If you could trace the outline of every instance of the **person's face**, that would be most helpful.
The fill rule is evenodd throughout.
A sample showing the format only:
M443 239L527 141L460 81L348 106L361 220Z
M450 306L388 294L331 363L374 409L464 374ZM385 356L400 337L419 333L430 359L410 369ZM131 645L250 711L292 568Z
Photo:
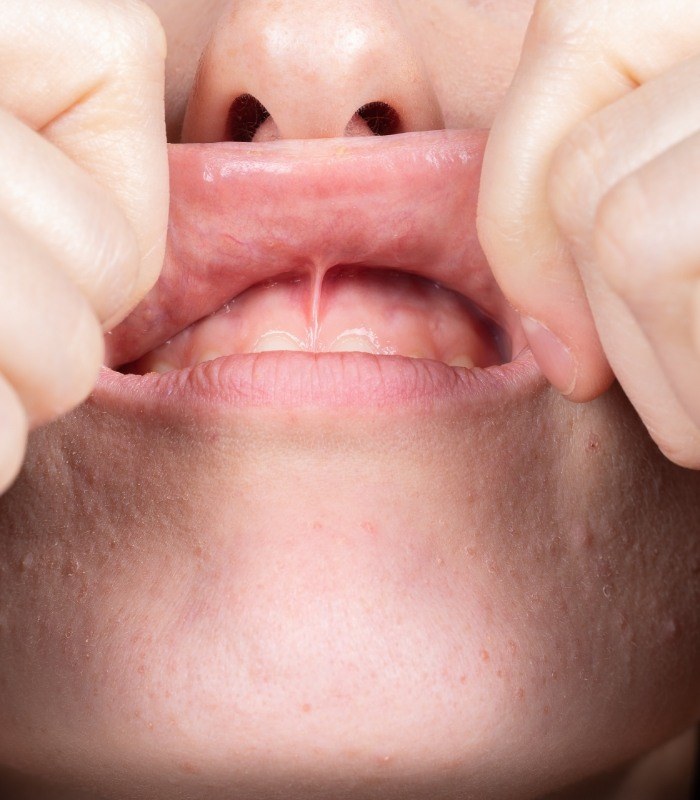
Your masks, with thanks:
M337 402L284 403L271 391L264 402L210 399L157 403L104 388L71 416L34 434L25 468L14 488L0 500L0 768L85 788L87 797L336 798L536 797L629 760L689 727L698 716L700 601L699 477L663 460L618 389L583 407L570 404L544 385L527 354L511 353L518 363L495 366L466 393L423 392L418 399L405 389L406 362L398 356L350 356L356 384L345 374ZM474 183L484 137L465 133L472 155L428 195L423 174L411 186L396 169L368 199L363 154L390 159L396 140L386 136L352 150L350 135L372 132L358 110L376 101L390 105L389 128L402 131L489 129L515 68L533 0L151 0L168 33L166 119L171 143L217 142L231 135L229 112L234 99L250 93L271 113L251 134L250 160L271 158L277 175L257 197L255 179L216 204L201 191L210 174L189 167L187 180L173 173L172 255L181 240L196 241L195 257L211 252L213 234L235 236L240 217L258 224L249 248L262 247L288 206L300 209L298 221L282 235L303 243L338 211L337 186L316 187L311 200L297 184L275 184L298 154L335 174L340 144L269 142L348 135L342 227L368 202L371 236L389 239L388 223L412 214L415 237L474 237L473 197L466 192L464 215L438 216L466 179ZM417 347L440 320L466 312L448 290L383 273L381 281L340 271L323 302L344 297L342 312L363 330L400 301ZM231 304L243 327L291 325L307 275L290 263L270 286ZM165 274L180 308L187 308L195 289L177 273L192 267L172 257ZM315 382L334 357L291 354L291 373ZM416 362L415 373L462 385L456 369ZM370 361L380 384L391 374L403 388L395 402L365 379ZM410 152L423 164L431 134L411 139ZM255 362L261 379L283 362L268 354ZM399 269L367 254L361 264ZM207 213L207 238L199 231L200 213ZM342 230L348 253L359 241Z

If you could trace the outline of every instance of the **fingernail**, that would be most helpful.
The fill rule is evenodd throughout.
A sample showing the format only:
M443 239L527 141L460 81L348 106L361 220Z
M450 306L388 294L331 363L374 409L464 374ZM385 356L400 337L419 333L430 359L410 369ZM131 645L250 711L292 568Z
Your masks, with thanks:
M547 328L536 320L523 317L522 322L529 344L540 367L545 376L563 395L567 396L571 394L576 386L577 374L577 364L570 350Z

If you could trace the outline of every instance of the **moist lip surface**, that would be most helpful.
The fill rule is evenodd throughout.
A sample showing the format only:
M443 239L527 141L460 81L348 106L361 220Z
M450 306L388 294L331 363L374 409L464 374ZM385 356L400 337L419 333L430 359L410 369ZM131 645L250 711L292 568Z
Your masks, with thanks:
M475 222L480 173L487 131L427 131L386 137L274 142L262 144L229 143L170 145L171 203L166 259L159 281L142 303L107 338L108 365L124 371L120 391L207 395L236 401L309 402L309 382L320 402L327 383L328 402L345 402L382 372L390 371L393 395L407 398L421 386L442 386L447 393L475 386L476 370L449 367L483 367L488 376L479 376L477 384L511 385L504 362L525 347L519 320L500 292L478 242ZM120 378L104 373L102 381L114 390ZM299 386L301 371L307 386L301 393L289 387ZM513 373L533 377L533 368L521 369ZM306 353L268 352L299 349ZM426 373L416 382L417 370Z

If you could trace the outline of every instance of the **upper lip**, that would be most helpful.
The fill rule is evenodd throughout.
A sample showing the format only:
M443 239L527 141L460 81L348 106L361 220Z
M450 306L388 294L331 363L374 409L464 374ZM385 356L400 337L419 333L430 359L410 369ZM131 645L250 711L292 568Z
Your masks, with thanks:
M476 236L476 212L480 173L487 134L486 130L420 132L386 137L293 141L259 144L226 143L170 145L171 198L167 253L158 283L132 313L107 338L107 363L113 367L134 361L257 283L276 277L326 271L340 264L408 271L434 281L469 298L484 313L506 328L514 315L497 286Z

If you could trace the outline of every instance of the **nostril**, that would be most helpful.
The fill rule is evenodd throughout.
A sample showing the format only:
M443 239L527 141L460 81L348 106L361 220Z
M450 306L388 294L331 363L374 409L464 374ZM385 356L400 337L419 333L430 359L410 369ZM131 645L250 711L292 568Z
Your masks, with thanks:
M231 105L228 116L226 135L228 141L248 142L252 141L258 129L271 115L266 109L253 95L245 94L236 98Z
M246 142L252 142L261 127L271 117L270 113L260 101L252 95L246 93L237 97L231 105L229 110L226 129L226 137L227 141ZM399 115L395 109L386 102L377 101L363 105L356 113L353 119L360 125L366 126L365 130L373 135L384 136L399 133L401 128L401 121Z
M385 102L371 102L363 106L357 111L357 115L365 122L374 135L382 136L395 134L400 132L400 119L398 114L395 109Z

